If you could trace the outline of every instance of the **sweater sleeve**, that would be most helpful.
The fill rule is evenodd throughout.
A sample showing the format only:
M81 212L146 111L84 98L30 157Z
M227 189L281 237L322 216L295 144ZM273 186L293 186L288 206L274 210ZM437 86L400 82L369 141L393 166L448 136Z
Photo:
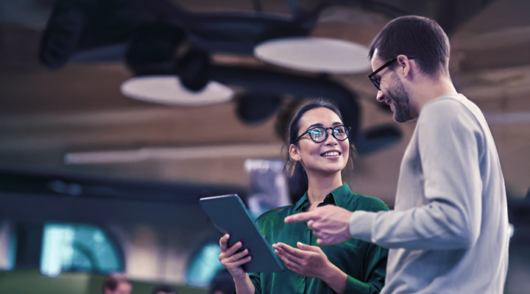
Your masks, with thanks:
M403 211L377 212L355 212L350 219L350 232L352 237L372 242L388 248L427 249L441 250L463 248L471 246L478 240L481 220L481 204L482 184L479 164L483 142L483 132L475 117L456 99L440 99L440 101L434 101L425 106L417 125L418 147L424 179L423 195L415 196L425 199L424 205ZM408 184L400 182L400 186Z

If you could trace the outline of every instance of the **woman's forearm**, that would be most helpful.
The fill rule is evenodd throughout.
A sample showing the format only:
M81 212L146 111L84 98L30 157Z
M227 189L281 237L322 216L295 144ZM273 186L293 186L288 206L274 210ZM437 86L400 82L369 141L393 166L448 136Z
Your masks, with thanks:
M348 278L347 274L334 265L332 264L329 270L324 271L323 275L321 279L322 280L331 288L337 293L341 294L345 291L347 284Z
M237 294L254 294L255 292L255 288L249 277L248 273L245 273L244 276L236 278L234 276L234 281Z

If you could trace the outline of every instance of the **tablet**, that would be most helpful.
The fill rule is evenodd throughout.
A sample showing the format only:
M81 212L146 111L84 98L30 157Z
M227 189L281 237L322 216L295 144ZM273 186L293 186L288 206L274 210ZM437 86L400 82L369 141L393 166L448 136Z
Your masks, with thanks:
M242 265L244 272L260 272L264 273L275 272L281 272L284 268L283 263L275 253L270 244L266 241L250 216L250 215L238 195L234 194L228 195L200 198L200 203L203 209L212 221L217 230L223 235L227 233L231 236L228 242L228 248L239 241L243 243L243 249L248 248L249 253L253 258L247 263Z

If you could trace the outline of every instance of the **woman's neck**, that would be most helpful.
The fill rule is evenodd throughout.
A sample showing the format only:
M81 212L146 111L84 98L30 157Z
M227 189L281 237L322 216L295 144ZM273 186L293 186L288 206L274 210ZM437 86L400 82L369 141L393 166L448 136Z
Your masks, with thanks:
M308 179L308 189L307 193L310 204L315 207L322 202L327 195L331 192L335 190L343 184L341 176L341 172L326 175L320 174L314 174L309 172L307 173Z

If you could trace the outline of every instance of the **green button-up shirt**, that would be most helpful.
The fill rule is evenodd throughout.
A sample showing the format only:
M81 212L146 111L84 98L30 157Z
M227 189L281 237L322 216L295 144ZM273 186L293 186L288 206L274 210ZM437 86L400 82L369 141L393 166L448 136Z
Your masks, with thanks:
M345 293L379 293L384 285L388 250L379 246L356 239L351 239L345 242L334 245L320 247L331 262L348 275ZM317 239L307 227L306 223L285 224L284 217L305 211L310 204L306 193L298 202L293 205L277 208L263 214L257 220L257 225L266 239L271 245L278 242L282 242L296 248L296 242L317 246L316 241ZM298 293L315 293L320 294L335 293L326 283L319 279L301 276L285 268L283 272L273 273L249 273L251 280L255 287L256 293L273 294ZM389 210L385 203L376 198L355 194L350 190L348 185L344 184L326 196L325 200L320 205L332 204L353 211L360 210L371 211Z

